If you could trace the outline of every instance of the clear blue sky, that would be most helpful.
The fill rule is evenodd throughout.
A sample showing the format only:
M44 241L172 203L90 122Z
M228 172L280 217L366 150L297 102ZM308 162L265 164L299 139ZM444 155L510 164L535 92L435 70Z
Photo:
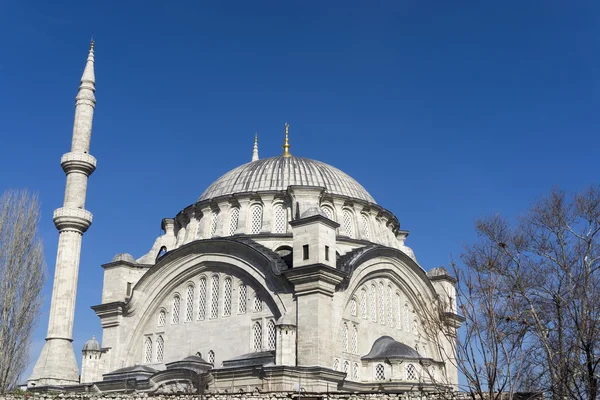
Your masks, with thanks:
M599 181L600 115L599 81L600 3L593 1L290 1L190 2L114 1L56 1L0 1L0 190L24 186L40 193L43 210L41 225L50 272L45 303L31 358L35 360L45 336L58 234L52 223L52 211L62 205L65 179L58 160L70 147L75 96L93 31L96 42L97 105L90 153L98 158L98 169L90 178L87 207L94 215L94 223L84 238L73 340L78 358L84 341L102 331L90 306L101 303L102 265L119 252L131 252L136 258L147 252L160 231L160 221L194 202L210 183L228 170L250 160L254 132L259 131L261 157L280 154L284 122L290 122L292 153L330 163L356 178L381 205L393 211L411 234L407 241L425 270L446 263L474 238L473 218L497 212L513 217L554 184L573 191Z

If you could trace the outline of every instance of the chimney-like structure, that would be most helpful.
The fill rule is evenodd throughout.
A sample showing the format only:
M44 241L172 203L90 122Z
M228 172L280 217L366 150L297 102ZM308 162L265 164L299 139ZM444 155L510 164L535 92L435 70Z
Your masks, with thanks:
M61 166L66 175L66 186L63 207L55 210L53 217L54 223L59 232L59 238L50 311L46 341L28 382L28 388L38 387L70 385L79 383L79 371L72 343L74 315L82 237L92 222L92 214L85 209L85 204L88 178L96 168L96 159L89 154L93 117L95 106L94 42L92 41L76 100L75 113L71 151L61 157Z

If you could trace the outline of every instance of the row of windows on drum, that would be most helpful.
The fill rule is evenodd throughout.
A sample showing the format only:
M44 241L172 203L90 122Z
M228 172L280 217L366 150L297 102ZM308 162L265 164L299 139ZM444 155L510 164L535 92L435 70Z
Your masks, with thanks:
M182 305L182 297L179 293L175 293L172 298L171 305L171 324L176 324L180 323L183 310L183 318L184 322L192 322L194 319L201 320L218 318L220 309L223 317L231 316L233 311L233 281L231 277L227 277L224 279L222 291L219 283L220 278L217 274L211 277L210 291L207 285L207 279L203 276L199 281L198 288L191 284L186 287L185 292L185 301ZM238 285L237 290L237 314L245 314L248 312L261 312L263 309L263 302L259 294L255 292L249 296L249 288L243 283ZM164 326L167 321L167 310L163 308L159 310L157 318L157 326ZM196 299L196 291L199 293ZM222 307L219 306L222 300Z

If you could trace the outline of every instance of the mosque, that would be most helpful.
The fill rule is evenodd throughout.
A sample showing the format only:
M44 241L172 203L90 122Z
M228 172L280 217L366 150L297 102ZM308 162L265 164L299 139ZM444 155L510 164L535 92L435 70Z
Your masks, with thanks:
M208 187L193 204L161 222L162 232L145 254L138 258L123 252L104 265L103 296L93 308L101 322L102 333L84 344L80 373L72 343L74 312L82 236L92 223L92 214L85 209L87 182L97 163L89 152L95 101L94 46L92 42L76 100L72 147L60 160L67 177L64 204L53 213L59 239L47 339L27 385L31 389L108 392L134 391L152 393L193 392L351 392L429 390L441 385L454 388L459 383L453 356L454 343L446 333L455 332L464 320L456 311L455 281L443 267L425 271L405 242L408 235L392 212L380 205L356 180L338 169L322 162L293 155L289 143L289 125L285 124L285 139L281 155L260 159L256 137L251 161L224 174ZM431 315L443 315L440 332L432 332L425 318Z

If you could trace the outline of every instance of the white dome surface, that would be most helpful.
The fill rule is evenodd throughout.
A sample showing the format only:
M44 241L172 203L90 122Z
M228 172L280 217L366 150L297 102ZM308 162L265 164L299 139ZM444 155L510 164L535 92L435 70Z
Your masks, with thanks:
M199 201L236 193L286 190L290 185L307 186L318 186L325 187L328 193L362 200L372 203L376 203L372 196L354 179L337 168L316 160L292 156L286 157L281 156L262 159L245 164L230 171L211 184L200 197Z

